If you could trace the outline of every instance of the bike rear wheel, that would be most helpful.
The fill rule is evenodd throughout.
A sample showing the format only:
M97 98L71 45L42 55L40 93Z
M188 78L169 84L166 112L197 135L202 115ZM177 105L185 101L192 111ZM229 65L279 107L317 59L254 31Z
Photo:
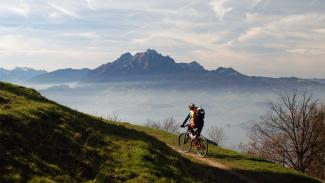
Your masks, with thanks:
M188 135L187 133L181 133L179 136L178 141L178 145L182 151L186 152L190 152L192 147L192 141Z
M208 143L206 139L204 138L206 137L201 136L197 139L198 141L198 146L195 146L197 154L201 157L205 157L207 155L208 151Z

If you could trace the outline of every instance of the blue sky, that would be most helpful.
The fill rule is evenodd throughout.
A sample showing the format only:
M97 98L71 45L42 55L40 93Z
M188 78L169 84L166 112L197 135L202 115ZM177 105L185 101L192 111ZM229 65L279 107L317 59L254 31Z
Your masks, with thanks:
M11 68L18 66L24 66L49 70L68 67L77 68L93 68L101 64L114 60L121 54L128 51L133 53L152 48L165 55L169 55L177 61L186 62L197 60L208 69L214 69L220 66L232 67L246 74L252 75L275 76L325 77L325 0L319 0L176 0L49 0L0 0L0 67Z

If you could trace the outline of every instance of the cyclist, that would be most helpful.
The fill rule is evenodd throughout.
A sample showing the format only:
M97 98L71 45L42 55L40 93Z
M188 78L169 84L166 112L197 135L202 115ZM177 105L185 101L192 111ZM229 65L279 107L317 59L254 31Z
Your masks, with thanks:
M190 124L188 127L188 128L193 135L196 135L195 141L195 145L197 145L198 141L197 140L200 135L204 125L204 110L198 107L194 104L190 104L189 107L190 111L186 118L181 126L181 127L185 127L185 125L190 118ZM194 129L196 129L197 127L196 134L194 134Z

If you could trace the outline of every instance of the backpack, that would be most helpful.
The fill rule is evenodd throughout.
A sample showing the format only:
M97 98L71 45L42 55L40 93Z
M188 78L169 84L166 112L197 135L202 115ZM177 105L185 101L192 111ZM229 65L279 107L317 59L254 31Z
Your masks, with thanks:
M205 117L205 113L204 109L200 108L197 109L196 117L198 121L203 121Z

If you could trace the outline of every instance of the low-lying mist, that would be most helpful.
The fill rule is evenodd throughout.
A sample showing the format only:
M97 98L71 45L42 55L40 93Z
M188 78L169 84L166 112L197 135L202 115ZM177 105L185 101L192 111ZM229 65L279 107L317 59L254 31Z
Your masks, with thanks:
M172 115L180 125L188 113L188 104L194 103L205 109L206 113L205 125L202 134L207 135L207 129L212 126L217 126L224 129L226 139L223 145L229 148L238 149L239 144L248 142L247 131L249 124L254 121L258 121L260 116L264 114L268 111L268 107L267 102L276 100L279 90L267 89L233 88L228 87L226 88L221 87L217 88L204 89L187 87L186 88L164 87L158 87L153 84L134 83L81 84L69 83L62 85L26 85L40 91L46 97L59 103L83 112L106 118L113 114L117 114L120 120L136 124L144 125L148 120L161 121ZM325 99L325 94L322 94L321 90L306 89L303 89L309 91L314 94L316 98Z

